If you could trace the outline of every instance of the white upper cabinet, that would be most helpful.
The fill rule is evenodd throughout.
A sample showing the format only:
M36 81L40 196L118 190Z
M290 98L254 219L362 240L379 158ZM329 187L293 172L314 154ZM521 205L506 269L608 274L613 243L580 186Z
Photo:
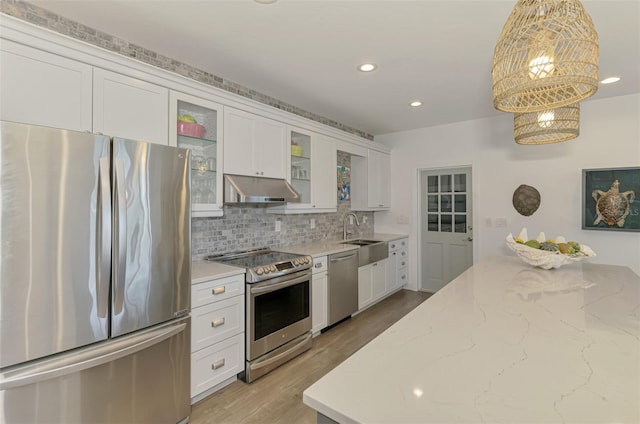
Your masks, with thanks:
M3 39L0 44L0 119L10 121L80 131L92 131L92 67L85 64L8 41Z
M294 127L288 127L288 133L289 149L287 178L300 196L300 202L269 208L267 212L284 214L303 213L318 213L335 212L337 208L336 179L337 153L336 140L326 136L310 131Z
M219 104L180 92L170 91L169 145L191 149L191 185L192 217L214 217L223 215L223 153L222 126L223 106Z
M131 77L97 68L94 68L93 107L93 131L113 136L168 145L169 124L169 89Z
M384 210L390 208L390 154L368 148L366 157L358 156L352 156L352 182L351 186L352 210Z
M224 165L225 173L241 175L277 178L286 178L286 128L285 124L244 111L226 107L224 111Z

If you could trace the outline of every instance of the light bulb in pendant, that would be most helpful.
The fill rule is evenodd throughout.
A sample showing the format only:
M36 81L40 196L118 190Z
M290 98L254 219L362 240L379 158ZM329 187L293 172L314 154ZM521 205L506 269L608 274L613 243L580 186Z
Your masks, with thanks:
M540 55L529 62L529 77L532 79L539 79L547 77L552 75L555 69L554 61L552 56L547 55Z
M555 118L555 114L554 111L546 111L538 114L538 126L542 128L550 128L553 123Z

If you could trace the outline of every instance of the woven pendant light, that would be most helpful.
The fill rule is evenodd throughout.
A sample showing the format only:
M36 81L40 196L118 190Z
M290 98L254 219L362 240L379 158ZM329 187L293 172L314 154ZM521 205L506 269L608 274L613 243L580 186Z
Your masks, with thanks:
M519 113L543 111L576 103L594 94L598 87L598 37L592 21L579 0L519 0L506 22L495 48L492 69L494 107L500 111Z
M514 135L516 143L527 145L533 145L557 143L575 138L579 135L579 120L580 108L578 103L569 106L538 112L531 112L514 115Z

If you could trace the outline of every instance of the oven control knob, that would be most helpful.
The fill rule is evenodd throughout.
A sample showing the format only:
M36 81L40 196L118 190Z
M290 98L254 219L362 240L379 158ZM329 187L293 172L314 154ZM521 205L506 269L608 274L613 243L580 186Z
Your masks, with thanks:
M299 265L299 259L297 258L296 257L293 261L293 263L295 266Z
M265 270L261 267L256 270L257 275L262 275Z
M309 257L305 257L305 263L307 264L311 263L311 258Z
M276 266L275 265L271 265L270 268L270 272L276 272L277 270Z

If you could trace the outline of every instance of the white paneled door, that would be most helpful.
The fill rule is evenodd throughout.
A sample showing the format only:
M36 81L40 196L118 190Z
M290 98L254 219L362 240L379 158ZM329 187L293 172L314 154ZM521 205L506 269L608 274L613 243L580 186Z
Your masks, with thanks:
M472 199L471 167L428 170L420 171L420 221L421 289L431 292L435 292L459 275L473 264Z

